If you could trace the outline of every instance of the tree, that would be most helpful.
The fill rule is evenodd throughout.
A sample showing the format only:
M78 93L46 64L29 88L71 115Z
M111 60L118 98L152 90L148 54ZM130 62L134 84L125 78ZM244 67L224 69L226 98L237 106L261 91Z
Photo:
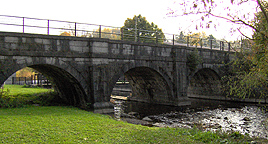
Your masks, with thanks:
M60 36L75 36L75 31L73 30L69 32L65 32L67 31L61 33ZM79 35L79 37L92 37L92 33L90 32L84 31L80 32L83 34ZM76 35L77 37L77 34Z
M181 31L179 36L178 37L177 36L175 40L176 42L184 44L187 43L187 39L183 32L184 31Z
M227 74L223 79L223 90L225 90L226 94L230 96L238 96L242 98L249 97L267 98L268 96L268 47L268 5L266 1L258 0L253 1L243 0L220 1L204 0L193 0L192 3L188 1L184 0L180 5L184 7L182 15L198 15L201 21L197 26L201 27L206 26L208 29L215 20L210 18L218 18L223 19L234 24L238 25L235 30L241 33L246 39L242 40L243 43L247 43L248 48L250 45L251 49L239 51L237 50L235 59L234 59L227 65L229 70ZM241 29L250 29L254 32L252 36L246 35ZM245 5L253 5L253 9L245 9ZM222 13L217 13L216 9L220 7L223 9ZM170 14L174 14L176 12L171 10ZM251 15L255 9L255 15Z
M268 6L266 2L259 2L260 4L259 8L261 9L255 16L254 20L249 25L254 29L254 33L252 37L247 40L242 40L243 43L247 43L251 42L252 45L250 51L243 50L239 54L243 56L243 58L234 60L235 64L241 67L235 71L235 75L231 77L228 77L229 79L227 84L230 84L228 91L230 95L236 95L244 98L247 97L267 98L268 92L267 82L268 78L267 76L268 72L268 51L267 42L268 44L267 32L268 20L266 16ZM236 63L243 60L243 64ZM245 68L246 65L246 70Z
M197 33L192 33L188 34L188 40L190 45L192 45L199 46L204 45L204 41L208 38L207 37L205 33L206 32L199 32Z
M209 47L210 43L212 43L212 47L219 47L220 45L217 39L211 34L210 34L207 39L209 41L206 41L204 45Z
M110 39L119 40L121 39L120 30L119 28L111 28L113 29L107 28L105 28L101 30L101 38L106 38ZM93 32L93 37L99 37L99 29L98 29Z
M158 41L158 43L163 43L164 39L165 41L165 36L161 29L155 24L153 22L151 23L148 22L145 17L143 17L140 15L136 16L136 15L131 19L132 18L127 18L127 21L126 19L123 28L122 26L123 34L123 39L126 40L133 41L146 42L150 43Z
M69 32L63 32L59 35L62 36L71 36L73 35Z
M120 30L119 28L103 28L105 29L101 29L101 38L105 38L118 40L121 39ZM99 29L97 29L92 32L88 31L83 31L78 35L77 33L76 36L83 37L94 37L99 38L100 33ZM65 32L67 31L61 33L60 36L75 36L75 34L74 30L73 30L69 32Z
M254 29L254 33L252 37L247 40L242 40L242 42L247 44L247 45L251 44L252 45L250 50L244 50L237 53L237 58L232 61L231 68L232 71L231 76L226 76L225 78L227 82L227 93L230 95L235 95L243 98L248 97L267 98L268 92L267 82L268 80L268 38L267 36L268 18L266 17L267 13L268 6L267 2L263 2L257 1L259 5L260 11L256 13L253 21L248 25Z
M16 77L28 77L28 78L35 74L36 72L34 69L27 67L24 68L16 72Z
M185 35L181 30L180 35L179 35L175 37L175 41L179 43L184 44L188 43L190 45L201 46L201 43L203 47L210 47L210 42L212 42L213 47L219 47L219 42L218 44L216 38L212 35L207 36L205 32L201 31L203 32L194 33L190 33L186 35Z

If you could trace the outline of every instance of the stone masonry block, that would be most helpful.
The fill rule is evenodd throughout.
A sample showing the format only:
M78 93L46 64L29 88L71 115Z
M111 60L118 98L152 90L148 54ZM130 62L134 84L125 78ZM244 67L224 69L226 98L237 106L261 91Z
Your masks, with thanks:
M19 41L18 37L5 37L5 42L10 43L18 43L18 39Z
M127 44L123 44L123 54L126 55L134 55L134 47L132 47L132 46Z
M95 53L107 53L108 55L108 43L104 42L95 42L93 43L92 52Z
M80 52L89 52L88 43L89 42L83 41L70 41L70 47L71 51Z

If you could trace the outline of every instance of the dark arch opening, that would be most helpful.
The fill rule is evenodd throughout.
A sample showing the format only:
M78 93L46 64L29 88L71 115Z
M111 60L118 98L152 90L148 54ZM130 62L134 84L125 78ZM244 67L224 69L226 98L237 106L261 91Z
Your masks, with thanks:
M204 96L221 96L221 92L220 87L221 89L220 77L214 70L206 68L205 68L198 71L191 77L188 88L187 94L189 97Z
M87 101L85 92L84 91L81 85L76 79L76 78L66 71L58 67L46 64L42 64L38 65L35 65L27 66L34 69L38 71L47 77L54 85L54 89L58 91L61 98L66 104L83 108L86 108Z
M119 78L116 82L113 88L111 95L113 96L128 97L132 96L132 89L129 83L129 82L125 76L124 75L120 77Z
M129 69L128 71L123 74L125 78L129 84L132 90L131 92L132 92L129 97L130 100L147 102L151 103L162 104L169 104L173 102L174 102L174 98L173 98L171 90L167 82L161 74L154 70L150 68L146 67L137 67L135 68Z

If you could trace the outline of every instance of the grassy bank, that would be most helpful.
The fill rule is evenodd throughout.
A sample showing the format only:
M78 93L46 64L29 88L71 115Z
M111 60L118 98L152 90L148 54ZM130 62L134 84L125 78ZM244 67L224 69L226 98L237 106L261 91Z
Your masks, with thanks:
M34 88L28 88L23 85L4 85L4 91L8 91L7 90L9 91L9 95L14 96L29 97L42 93L54 91L51 89L46 89L38 87Z
M26 108L20 108L0 109L0 142L5 143L189 143L249 143L253 140L238 134L232 134L230 135L206 132L206 133L200 131L196 129L161 128L155 127L148 127L130 124L121 121L117 121L106 115L101 115L71 107L57 107L53 106L49 107L43 107L34 106ZM262 142L268 142L267 140Z
M23 107L27 105L37 104L42 105L49 105L54 99L57 94L51 89L46 89L37 87L35 88L31 88L21 85L3 85L5 86L1 89L0 90L0 108L6 108Z

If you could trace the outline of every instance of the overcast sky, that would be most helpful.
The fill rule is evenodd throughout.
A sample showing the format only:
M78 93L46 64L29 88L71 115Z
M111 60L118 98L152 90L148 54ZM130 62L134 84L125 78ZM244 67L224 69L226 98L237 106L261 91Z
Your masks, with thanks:
M124 21L128 18L133 18L134 15L138 15L140 14L145 17L149 22L153 22L159 26L163 31L165 33L179 34L180 31L188 32L191 31L195 32L195 24L180 17L170 17L166 15L169 11L169 7L174 7L174 0L71 0L6 0L2 0L1 3L0 15L6 15L37 18L69 21L76 22L85 23L106 25L120 27L124 25ZM214 29L204 30L207 35L212 34L217 38L222 38L229 39L230 35L229 30L226 25L216 30Z

